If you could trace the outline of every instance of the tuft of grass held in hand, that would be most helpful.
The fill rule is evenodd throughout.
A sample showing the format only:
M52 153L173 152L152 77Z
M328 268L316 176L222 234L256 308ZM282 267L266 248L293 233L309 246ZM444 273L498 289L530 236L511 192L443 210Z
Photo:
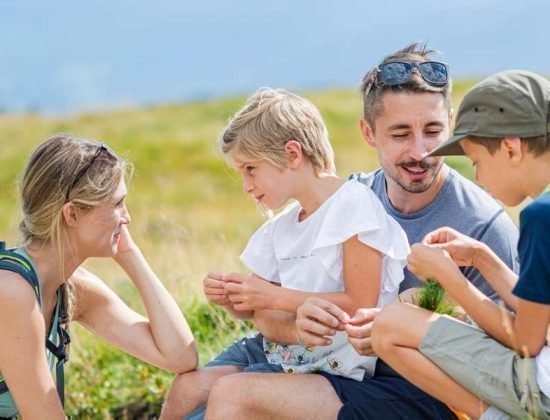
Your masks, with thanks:
M449 315L453 317L457 315L456 306L448 296L444 289L434 280L428 277L423 287L419 289L418 296L418 306L436 313Z

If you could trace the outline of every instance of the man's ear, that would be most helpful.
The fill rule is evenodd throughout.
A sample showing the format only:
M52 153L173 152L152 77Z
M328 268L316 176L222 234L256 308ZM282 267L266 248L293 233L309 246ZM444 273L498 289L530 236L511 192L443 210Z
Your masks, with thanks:
M524 151L522 147L522 143L520 138L516 137L507 137L502 139L501 144L501 148L509 159L512 164L517 164L521 162L524 156Z
M363 137L368 144L372 147L376 147L374 139L374 135L373 130L369 123L368 123L364 117L361 117L360 122L360 129Z
M62 208L63 217L66 225L72 227L76 227L78 223L80 216L80 208L73 203L68 201Z
M289 140L285 145L285 151L287 152L288 160L287 166L292 169L296 169L301 163L303 159L303 153L301 145L298 141L294 140Z

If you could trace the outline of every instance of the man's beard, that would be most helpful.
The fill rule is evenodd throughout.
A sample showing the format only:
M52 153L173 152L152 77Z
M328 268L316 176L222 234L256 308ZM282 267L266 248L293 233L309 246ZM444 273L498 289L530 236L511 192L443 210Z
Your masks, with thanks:
M409 183L404 183L400 177L390 172L388 174L392 180L396 183L404 190L410 193L421 193L427 191L432 185L440 171L443 165L443 160L438 160L434 159L431 160L399 162L396 166L406 168L418 168L428 170L434 170L433 174L428 177L421 180L414 180Z

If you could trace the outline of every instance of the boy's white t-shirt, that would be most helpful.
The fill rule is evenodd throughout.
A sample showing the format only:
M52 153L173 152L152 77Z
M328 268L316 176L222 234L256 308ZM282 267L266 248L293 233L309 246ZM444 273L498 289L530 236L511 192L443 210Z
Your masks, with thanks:
M386 213L380 201L370 188L354 180L348 180L313 213L303 221L299 220L300 206L297 202L290 204L279 214L265 223L252 237L240 258L248 268L259 276L270 281L280 283L282 287L311 292L333 292L344 291L343 266L343 242L357 235L359 240L383 254L381 284L381 290L377 306L381 307L393 301L397 296L410 249L406 235L398 223ZM345 332L338 332L330 346L308 347L297 345L280 345L264 338L264 348L269 363L280 364L286 372L303 372L322 371L359 380L363 379L368 358L357 354L349 343Z

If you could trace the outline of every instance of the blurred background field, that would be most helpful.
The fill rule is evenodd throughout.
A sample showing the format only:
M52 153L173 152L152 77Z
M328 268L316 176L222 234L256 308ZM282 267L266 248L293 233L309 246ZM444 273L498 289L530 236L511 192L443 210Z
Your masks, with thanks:
M105 141L118 153L135 163L135 175L129 187L128 206L132 216L131 232L160 278L176 299L192 326L200 350L201 366L233 339L248 332L248 326L240 322L234 322L220 310L206 304L201 292L201 281L207 270L216 269L224 272L243 269L238 258L249 237L264 219L251 200L242 193L237 174L228 169L216 145L217 136L228 119L244 102L244 97L81 115L69 118L54 118L29 114L21 115L0 115L0 238L13 245L17 239L18 208L16 179L30 151L42 140L56 132L68 132ZM73 337L71 360L67 369L68 414L76 418L136 418L156 415L173 376L138 361L98 341L76 324L72 327ZM362 140L358 127L361 105L358 93L352 90L301 92L319 107L328 127L335 150L338 173L343 177L355 171L370 171L378 167L376 153ZM134 288L113 261L94 260L86 264L138 311L143 311ZM449 164L471 179L473 169L465 158L448 158ZM454 93L455 109L471 80L455 82ZM517 211L510 213L517 222Z

